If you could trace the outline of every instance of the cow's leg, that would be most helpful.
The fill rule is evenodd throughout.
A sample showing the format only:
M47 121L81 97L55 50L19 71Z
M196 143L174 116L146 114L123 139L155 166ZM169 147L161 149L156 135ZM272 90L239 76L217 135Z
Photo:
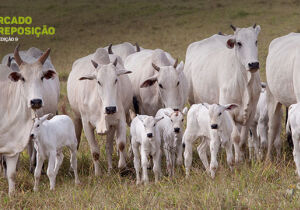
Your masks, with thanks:
M153 170L155 177L155 183L157 183L159 181L160 173L161 175L160 160L161 151L162 150L158 149L155 154L153 158Z
M16 169L17 164L19 156L19 153L15 155L10 157L6 156L5 157L6 162L7 166L7 176L9 187L9 196L10 196L14 193L15 189L15 185Z
M258 159L259 157L259 138L257 134L257 124L255 124L252 128L251 126L252 136L252 141L254 152L253 150L252 156L253 154L252 159L256 159L254 158Z
M88 141L90 148L90 149L93 159L95 174L95 176L99 176L100 174L99 162L100 152L99 148L98 143L95 138L94 134L94 130L91 126L88 121L83 121L83 126L84 132Z
M268 140L267 142L268 136L268 131L267 122L264 120L262 119L258 121L257 131L259 135L259 159L262 160L264 156L265 151L266 153L267 148Z
M212 138L210 141L210 148L211 158L210 167L211 177L214 178L215 178L215 174L218 167L217 155L219 150L220 144L220 140L217 138Z
M293 144L294 146L293 151L294 161L296 166L296 170L299 177L300 177L300 152L299 139L300 141L299 137L300 137L299 133L295 132L292 135Z
M82 119L81 121L80 117L76 117L74 120L75 131L77 140L77 149L78 151L81 139L82 127L83 129L82 123Z
M241 133L239 146L240 148L239 158L238 156L239 161L243 161L245 158L246 147L246 143L248 139L249 127L249 125L245 125L241 127Z
M39 154L38 152L37 154L37 163L34 174L35 181L33 190L36 192L37 190L38 192L38 187L40 178L43 165L44 160Z
M137 185L141 183L140 174L141 165L140 163L141 161L139 147L141 147L137 144L133 145L132 144L132 149L134 157L134 166L136 173L136 180L137 178L136 183Z
M249 152L249 159L252 160L253 158L254 141L253 136L251 129L250 130L250 134L248 138L248 142Z
M141 150L141 156L142 172L143 172L142 175L142 180L146 186L149 182L149 179L147 170L148 166L148 161L147 156L142 147Z
M182 139L182 134L181 134L176 138L178 138L177 143L177 149L176 147L177 154L176 165L180 166L181 164L182 166L183 160L183 154Z
M276 133L276 137L274 143L274 148L275 146L277 157L276 155L277 161L280 161L281 155L282 145L282 141L280 136L281 126L282 126L280 122L279 124L279 128ZM282 109L280 109L280 116L282 116Z
M190 170L192 163L192 146L193 142L197 139L197 136L191 133L190 131L186 130L183 137L183 146L185 150L184 153L184 159L186 172L186 176L187 178L190 174Z
M80 181L78 176L77 163L77 146L75 145L73 146L71 146L70 149L70 153L71 155L70 160L71 168L73 169L75 178L75 183L76 185L80 184Z
M55 180L56 178L55 165L59 165L58 164L57 162L56 164L57 156L56 152L51 152L49 156L48 166L47 171L47 175L49 179L50 183L50 190L54 190L55 188Z
M126 125L125 120L123 120L121 119L118 126L116 133L116 143L119 153L119 159L118 168L121 169L126 167L126 152L125 148L126 144Z
M113 145L113 141L115 133L115 129L114 128L110 128L107 134L106 141L106 153L108 164L108 172L110 175L112 168L112 161Z
M207 157L208 144L207 143L209 140L210 139L202 138L202 142L200 144L197 148L197 151L200 158L204 166L207 173L209 173L209 165Z
M274 98L268 94L268 108L269 124L268 143L268 147L266 159L269 160L271 160L272 151L274 139L278 136L278 133L280 136L281 120L281 107L282 105L274 100Z

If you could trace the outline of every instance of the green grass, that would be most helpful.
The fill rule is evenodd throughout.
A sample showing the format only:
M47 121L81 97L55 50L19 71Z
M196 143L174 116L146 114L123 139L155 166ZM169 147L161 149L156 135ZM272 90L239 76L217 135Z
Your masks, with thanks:
M279 1L255 0L251 1L243 0L239 1L227 0L207 1L185 0L168 0L158 1L134 0L98 1L94 0L86 1L82 0L24 1L11 0L1 2L0 9L1 16L31 16L33 20L33 26L41 26L45 24L56 28L56 35L37 38L24 36L20 37L21 49L26 49L34 45L43 50L49 47L52 49L51 58L59 74L61 82L61 94L59 108L60 113L65 112L72 115L66 96L66 80L71 69L72 63L78 58L94 52L96 48L112 43L116 44L124 41L137 42L144 48L160 48L169 52L175 57L184 60L187 46L191 43L205 38L220 31L228 34L233 32L229 27L231 23L237 26L246 27L256 23L260 25L262 30L259 36L259 55L261 66L261 78L265 82L265 62L270 41L275 38L293 31L299 32L300 2L295 0ZM281 162L271 164L248 162L238 166L234 172L229 171L224 160L224 154L221 155L220 167L215 180L211 180L205 172L195 151L194 156L192 174L189 179L185 179L183 168L178 168L174 179L170 180L165 176L161 182L147 186L136 186L134 172L126 177L120 177L118 171L107 176L106 170L107 164L104 147L105 139L98 137L101 147L101 158L102 176L94 178L91 157L86 139L83 134L82 142L78 156L80 178L83 184L79 187L75 187L73 177L68 172L69 162L67 154L57 178L57 189L53 192L49 192L49 182L46 176L42 176L40 193L32 193L34 177L28 171L28 157L26 151L21 156L21 166L17 174L17 194L10 200L7 195L8 186L5 178L0 178L0 209L15 208L19 209L46 208L85 208L132 208L136 209L147 208L211 208L215 209L230 208L272 209L279 208L300 208L299 196L300 192L296 187L298 181L291 153L285 149ZM17 43L0 43L0 57L13 51ZM295 193L292 197L286 195L286 189L294 189ZM114 152L114 168L117 168L118 155ZM132 161L128 164L132 168ZM286 137L282 134L284 141Z

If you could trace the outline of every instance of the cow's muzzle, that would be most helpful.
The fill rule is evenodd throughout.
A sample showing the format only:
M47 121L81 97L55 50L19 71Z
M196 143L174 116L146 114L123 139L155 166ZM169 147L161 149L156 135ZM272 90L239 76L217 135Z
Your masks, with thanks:
M251 62L253 63L248 63L249 71L252 73L256 72L259 68L260 67L259 62Z
M31 108L34 109L40 109L42 106L42 100L40 99L32 99L30 102Z
M117 106L109 106L111 107L106 107L105 110L106 114L112 114L116 113L117 108L115 107Z
M218 129L218 125L216 124L212 124L211 127L211 129Z
M180 131L180 128L174 128L174 132L177 133L181 132Z

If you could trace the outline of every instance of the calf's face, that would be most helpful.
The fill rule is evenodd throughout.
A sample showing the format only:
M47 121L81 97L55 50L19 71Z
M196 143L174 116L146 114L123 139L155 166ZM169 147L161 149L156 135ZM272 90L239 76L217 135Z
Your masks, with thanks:
M234 104L223 105L215 104L210 105L206 104L203 105L208 109L209 112L210 124L211 129L218 129L222 127L223 127L224 119L224 112L227 111L232 110L238 107L238 105Z
M55 76L56 72L50 69L46 70L43 69L43 65L50 53L50 49L47 50L35 63L29 64L23 61L19 55L19 44L15 50L14 55L16 62L19 66L20 71L15 71L9 74L9 79L14 82L18 82L22 83L23 94L22 97L24 97L27 102L27 107L36 110L40 108L44 105L43 96L46 93L43 91L50 91L43 87L46 80L53 79Z
M40 118L36 118L35 117L34 122L30 135L30 139L37 139L38 135L39 137L41 127L43 123L47 120L50 120L54 115L50 113L51 114L47 114Z
M183 129L184 117L186 115L187 111L187 107L185 107L182 112L180 111L175 111L171 114L167 116L169 116L172 123L174 133L177 134L181 133L182 131L183 133Z
M155 135L155 127L158 121L159 121L164 118L163 117L157 118L155 118L151 116L147 116L146 118L142 119L141 120L143 124L145 131L146 138L152 140Z
M114 61L114 63L110 63L106 65L103 65L99 64L92 60L90 65L93 65L95 69L94 73L80 78L79 80L93 80L96 82L98 94L101 99L104 113L110 115L118 112L118 107L117 103L118 95L118 88L119 76L125 74L131 73L131 71L128 71L124 69L119 69L116 67L117 63L117 60Z

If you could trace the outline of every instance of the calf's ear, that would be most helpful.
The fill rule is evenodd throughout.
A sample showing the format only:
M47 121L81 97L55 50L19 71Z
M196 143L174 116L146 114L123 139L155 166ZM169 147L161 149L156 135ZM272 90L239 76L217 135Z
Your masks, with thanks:
M178 73L179 73L183 72L184 66L184 64L182 60L177 66L176 69Z
M188 111L188 107L185 107L182 112L184 114L182 115L186 115Z
M157 75L153 75L155 76L149 78L143 82L140 86L140 88L144 88L152 86L156 81L157 83Z
M157 122L163 119L165 117L161 116L163 117L157 117L155 118L155 122Z

